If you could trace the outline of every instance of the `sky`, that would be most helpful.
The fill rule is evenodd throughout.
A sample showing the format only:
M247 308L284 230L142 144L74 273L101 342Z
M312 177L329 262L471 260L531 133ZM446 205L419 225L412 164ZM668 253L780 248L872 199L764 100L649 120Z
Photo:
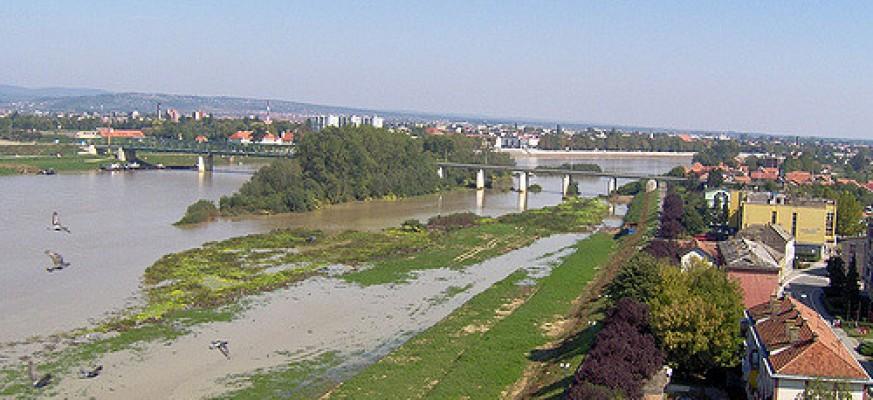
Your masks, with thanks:
M238 1L30 1L4 0L0 13L0 83L32 87L58 86L100 88L106 90L256 97L365 108L684 129L749 131L797 135L873 138L873 2L778 1L754 2L663 1Z

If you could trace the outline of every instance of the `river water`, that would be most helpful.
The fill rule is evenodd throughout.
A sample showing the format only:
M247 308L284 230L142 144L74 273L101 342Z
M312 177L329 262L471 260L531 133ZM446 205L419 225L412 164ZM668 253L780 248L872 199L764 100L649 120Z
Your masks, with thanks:
M284 227L304 226L329 230L349 229L376 230L395 225L410 218L425 219L433 215L467 211L492 216L555 204L560 201L560 177L533 177L531 181L544 187L543 192L522 196L515 192L459 191L392 201L374 201L343 204L308 213L223 220L190 228L173 227L172 223L179 219L188 205L200 198L215 200L236 190L250 177L251 170L232 170L203 175L188 171L140 171L133 173L88 173L47 176L22 176L0 177L0 343L25 339L36 334L42 336L81 327L123 307L134 304L143 270L165 254L197 246L205 242ZM606 171L662 173L675 166L690 163L689 157L657 157L646 159L587 159L583 161L597 163ZM606 179L579 180L580 191L587 196L602 194L606 189ZM61 253L71 266L63 270L50 273L44 269L51 264L44 250ZM53 210L60 213L62 223L72 229L70 234L47 230ZM558 165L569 160L541 160L533 158L518 158L519 165Z

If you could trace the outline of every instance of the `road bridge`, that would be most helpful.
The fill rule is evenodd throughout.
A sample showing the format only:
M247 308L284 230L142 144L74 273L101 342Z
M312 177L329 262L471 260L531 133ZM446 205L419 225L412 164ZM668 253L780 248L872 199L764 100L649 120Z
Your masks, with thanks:
M213 170L213 159L214 155L223 156L256 157L271 158L291 158L294 152L292 146L282 145L239 144L225 143L215 144L178 141L132 141L127 143L115 144L100 144L94 145L95 149L112 154L116 154L116 158L121 161L133 161L137 159L136 152L188 154L198 155L198 170L202 172Z
M605 172L589 171L555 168L539 168L505 165L496 165L442 162L437 162L438 174L441 178L446 177L446 168L456 168L476 170L476 189L483 189L485 185L485 170L509 171L519 176L519 191L526 192L528 188L531 175L554 175L563 176L562 183L562 194L566 196L574 176L584 176L600 178L607 178L607 194L617 189L619 178L627 179L653 181L656 189L661 182L674 181L683 181L685 178L648 174L617 172Z

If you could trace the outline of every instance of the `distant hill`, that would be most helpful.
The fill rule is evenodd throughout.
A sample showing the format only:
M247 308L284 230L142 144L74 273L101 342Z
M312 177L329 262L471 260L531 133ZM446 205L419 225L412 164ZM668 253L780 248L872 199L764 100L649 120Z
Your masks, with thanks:
M428 114L397 112L311 104L281 100L274 100L219 96L201 96L130 92L126 93L115 93L90 89L31 89L0 85L0 108L11 109L26 112L38 111L57 112L90 112L100 110L107 112L130 112L135 110L141 113L152 113L156 108L157 103L161 103L162 111L172 108L184 113L200 110L217 115L226 115L241 116L251 114L259 115L265 112L268 100L272 112L276 114L295 114L299 115L318 114L376 114L386 117L401 118L434 117Z
M50 87L42 88L29 88L17 86L0 84L0 101L6 102L23 101L48 98L54 98L74 96L89 96L105 94L110 92L101 89L81 88Z

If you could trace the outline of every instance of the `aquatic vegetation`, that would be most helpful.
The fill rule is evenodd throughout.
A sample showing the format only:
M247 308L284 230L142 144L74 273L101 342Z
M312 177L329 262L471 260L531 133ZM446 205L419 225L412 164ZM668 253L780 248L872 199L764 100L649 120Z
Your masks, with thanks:
M338 354L331 352L321 354L314 358L290 363L285 366L257 371L251 374L231 377L229 384L238 388L215 398L217 400L232 400L284 398L315 398L327 388L335 384L325 376L328 370L340 364L341 358ZM316 376L321 377L316 381L312 381Z
M188 206L184 216L177 222L173 225L183 225L194 224L211 221L219 216L219 210L212 201L202 199Z

